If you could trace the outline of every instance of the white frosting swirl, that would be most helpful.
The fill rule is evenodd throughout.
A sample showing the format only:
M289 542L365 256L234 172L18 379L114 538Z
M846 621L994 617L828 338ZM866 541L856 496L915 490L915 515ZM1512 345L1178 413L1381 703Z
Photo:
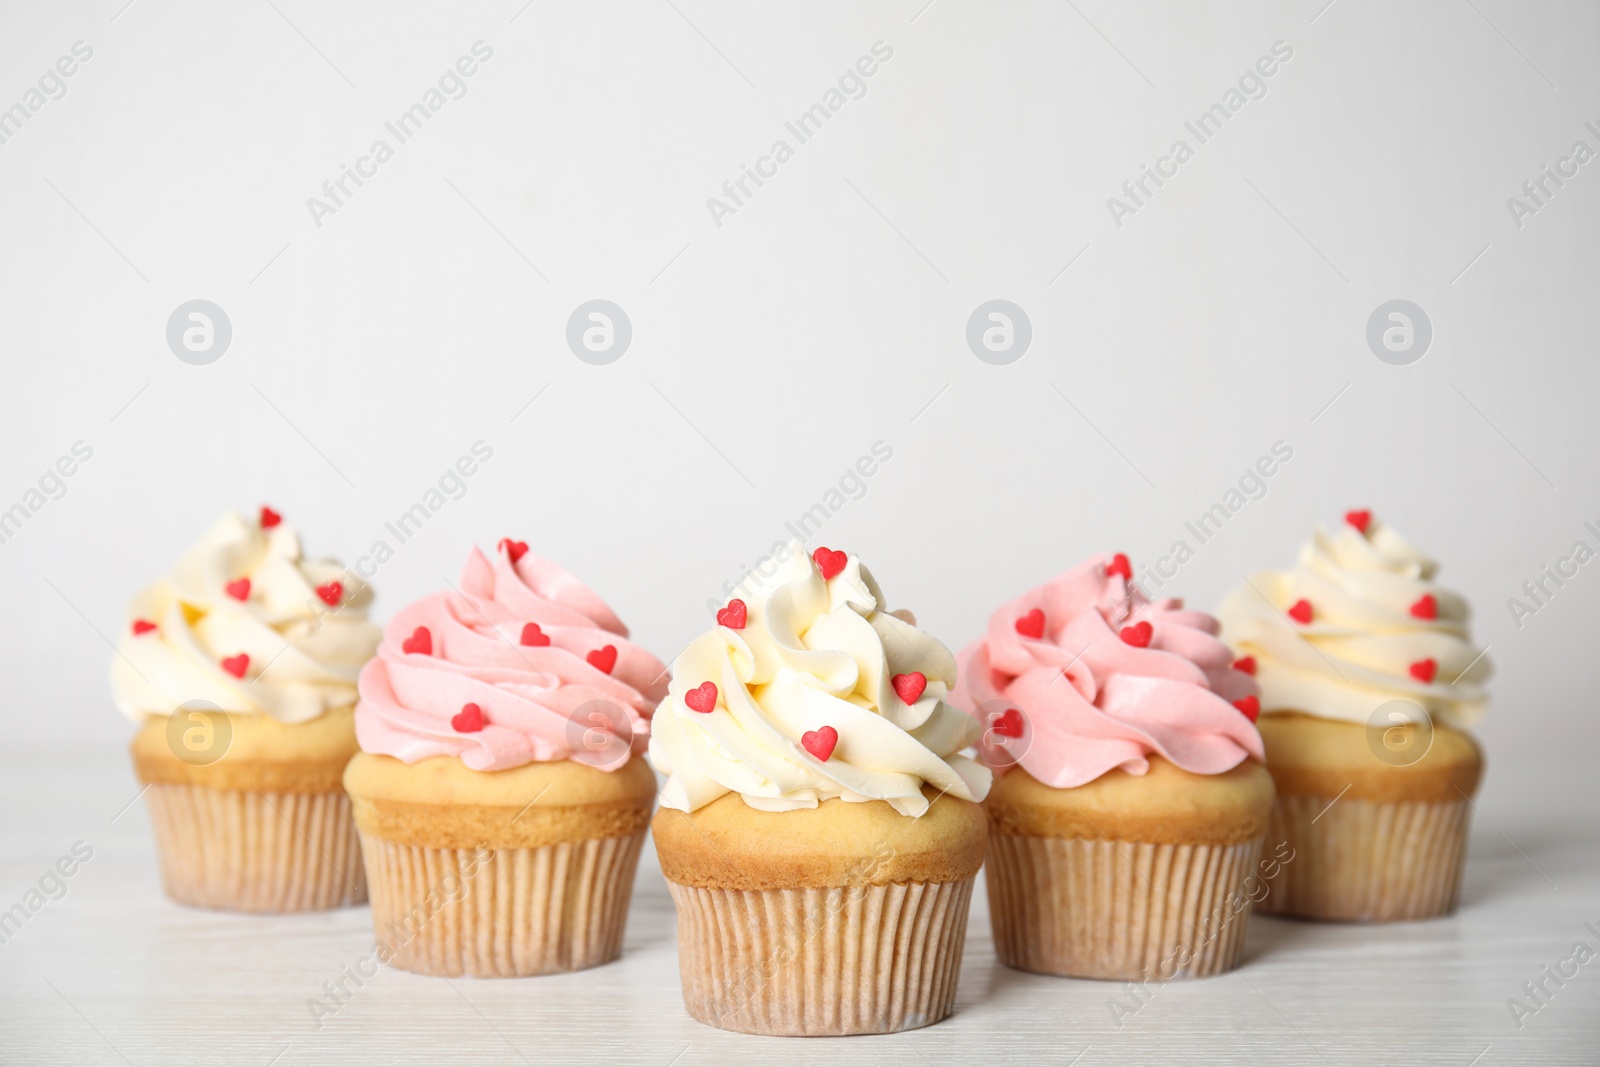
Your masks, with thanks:
M366 618L371 592L335 562L304 560L297 534L283 522L266 530L232 512L221 519L178 563L170 575L135 596L111 668L112 694L118 709L136 722L153 715L169 715L188 701L206 701L226 712L263 712L284 723L299 723L356 702L358 671L377 649L382 630ZM243 579L250 581L248 595L241 601L227 587ZM249 657L240 678L226 668L225 659L238 668L240 655ZM340 583L337 606L327 602L318 587L331 597L333 581Z
M987 794L991 772L961 752L978 741L978 722L942 699L957 680L955 659L944 645L883 608L882 592L854 555L830 580L795 541L770 577L750 576L734 595L746 604L747 620L742 630L720 625L696 639L674 662L671 689L652 720L648 759L668 779L661 795L661 805L689 813L733 791L751 807L770 812L814 807L823 800L886 801L904 816L919 816L930 807L923 785L966 800L980 800ZM802 744L806 733L836 730L838 743L827 760L819 759ZM717 686L716 704L708 714L689 708L684 697L707 681ZM925 690L908 705L894 686L894 677L916 672L926 678Z
M1374 712L1389 701L1405 701L1451 726L1466 727L1481 718L1488 698L1480 685L1493 670L1487 656L1471 643L1468 627L1470 609L1463 598L1434 584L1437 565L1392 529L1373 519L1363 532L1351 525L1332 532L1319 529L1292 570L1259 573L1229 595L1219 611L1225 637L1242 655L1255 657L1262 713L1296 711L1330 719L1367 723ZM1399 703L1391 710L1414 720L1421 717ZM1294 618L1309 611L1309 623Z

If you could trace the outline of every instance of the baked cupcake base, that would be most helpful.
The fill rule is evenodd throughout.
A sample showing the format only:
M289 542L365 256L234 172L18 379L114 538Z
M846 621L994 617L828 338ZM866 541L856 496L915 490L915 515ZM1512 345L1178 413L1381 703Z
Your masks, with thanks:
M1393 727L1387 730L1293 713L1263 715L1260 726L1278 793L1270 834L1292 846L1295 858L1271 880L1260 910L1275 915L1323 920L1374 922L1420 920L1448 914L1457 908L1470 826L1471 804L1484 768L1481 750L1469 735L1438 723L1429 728Z
M686 1009L696 1020L719 1028L766 1035L805 1036L898 1032L932 1024L950 1015L954 1002L974 879L955 882L774 890L718 890L668 884L678 912L681 975Z
M365 861L372 881L373 921L384 961L406 970L437 976L516 977L573 971L604 964L620 957L627 910L644 837L643 830L630 836L554 844L532 849L472 850L429 849L367 837L363 842Z
M193 724L181 722L174 731L165 717L147 720L130 747L136 774L145 787L164 891L175 903L234 911L276 913L321 910L366 902L367 887L349 801L340 783L344 764L356 747L349 708L300 725L282 725L262 715L226 715L227 725L212 722L218 751L177 754L170 739Z
M163 888L171 900L186 905L249 912L279 913L328 909L366 902L367 887L347 796L342 791L307 794L213 789L199 786L153 783L145 793L157 842Z
M1272 800L1271 777L1251 760L1221 775L1197 776L1153 756L1146 776L1133 776L1117 770L1075 789L1051 789L1017 768L998 778L983 806L991 821L991 850L986 872L996 953L1005 965L1037 973L1096 979L1140 981L1212 976L1233 969L1241 957L1249 911L1261 889L1256 874Z
M996 953L1007 966L1036 973L1108 980L1165 980L1216 975L1235 968L1241 958L1250 899L1246 884L1261 853L1261 839L1230 846L1182 845L1020 837L994 834L986 869Z
M411 764L363 753L352 760L346 776L371 882L374 927L381 960L403 969L434 976L519 977L572 971L611 962L620 956L629 902L655 789L654 775L640 758L611 773L567 761L529 764L506 772L474 772L451 757L438 757Z
M949 1015L954 1005L972 888L984 855L986 829L977 804L927 792L934 805L920 818L901 817L887 803L828 800L813 809L773 813L755 810L731 793L691 814L663 808L653 822L657 848L678 912L679 961L685 1005L691 1016L711 1026L747 1033L786 1036L833 1036L904 1031L936 1023Z
M1469 803L1384 803L1346 797L1292 796L1279 798L1269 834L1292 844L1296 858L1273 883L1260 908L1264 913L1330 920L1373 922L1418 920L1449 914L1457 907L1471 816Z

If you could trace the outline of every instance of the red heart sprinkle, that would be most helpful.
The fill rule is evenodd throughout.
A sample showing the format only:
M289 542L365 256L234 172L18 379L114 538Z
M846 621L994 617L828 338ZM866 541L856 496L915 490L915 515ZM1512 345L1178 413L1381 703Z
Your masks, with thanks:
M551 639L541 631L539 624L530 622L523 626L520 637L520 644L524 646L537 647L545 647L551 645Z
M148 620L138 619L133 621L132 626L132 631L135 636L139 636L157 629L157 624Z
M283 517L269 506L263 505L260 509L259 520L259 524L262 529L270 529L279 525Z
M1287 614L1296 621L1302 624L1309 624L1312 620L1314 612L1312 606L1308 600L1300 599L1288 609Z
M830 726L822 726L818 730L805 732L801 740L802 747L819 760L825 762L830 758L837 744L838 736L836 729Z
M912 672L907 674L897 674L892 677L892 685L903 702L908 705L915 704L925 691L927 683L925 675L921 672Z
M1045 617L1041 608L1034 608L1016 620L1014 624L1015 631L1026 637L1037 639L1042 638L1045 628Z
M692 710L702 713L710 713L715 709L718 693L716 685L708 680L695 689L689 690L684 696L684 702Z
M1130 626L1123 627L1120 632L1120 637L1125 643L1138 648L1146 648L1150 643L1153 633L1153 625L1147 621L1141 621Z
M1126 581L1131 581L1132 575L1130 559L1124 553L1116 553L1106 568L1107 575L1120 575Z
M451 719L451 725L458 733L473 733L482 731L486 724L484 713L478 703L465 703L460 712Z
M251 580L247 578L241 578L230 582L225 585L225 590L228 595L242 602L248 599L251 589Z
M825 580L830 580L843 571L847 562L847 554L842 551L832 550L825 547L819 547L812 554L813 558Z
M1013 738L1019 738L1023 736L1024 728L1024 721L1019 710L1015 708L1008 708L992 720L991 727L993 732L1002 736Z
M612 645L607 645L600 649L591 651L586 655L586 659L589 664L604 673L611 674L617 660L617 649Z
M516 564L528 550L526 542L512 540L504 537L498 544L500 548L506 551L512 564Z
M743 630L747 623L747 605L740 599L732 599L727 606L717 611L716 620L719 625L736 630Z
M1253 723L1258 720L1260 709L1260 704L1258 696L1250 695L1233 702L1233 705Z
M1366 509L1348 511L1345 515L1346 521L1364 535L1367 534L1372 518L1372 512Z
M419 626L413 631L412 635L402 642L402 653L432 655L432 644L431 633L428 628Z
M1256 674L1257 666L1256 661L1253 656L1246 656L1238 659L1233 663L1233 668L1243 672L1252 676Z
M225 671L237 678L242 679L248 669L250 658L248 654L240 653L240 654L222 659L221 665Z
M332 581L315 588L316 593L325 603L336 607L340 604L344 590L341 581Z
M1425 684L1432 684L1437 672L1437 662L1432 658L1427 658L1410 664L1409 669L1411 676Z
M1427 620L1435 620L1437 616L1437 600L1433 594L1423 594L1415 603L1411 605L1409 611L1411 615L1417 618Z

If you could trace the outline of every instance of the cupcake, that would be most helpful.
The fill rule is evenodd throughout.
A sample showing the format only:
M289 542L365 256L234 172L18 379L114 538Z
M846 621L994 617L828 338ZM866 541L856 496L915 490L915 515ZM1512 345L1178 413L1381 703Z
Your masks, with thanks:
M1315 919L1366 921L1416 920L1447 914L1457 905L1472 806L1483 768L1482 751L1466 729L1483 715L1490 662L1470 641L1466 601L1434 584L1437 564L1364 509L1350 512L1336 531L1318 530L1291 570L1258 573L1227 597L1221 610L1225 636L1241 654L1240 667L1255 674L1262 698L1260 727L1278 794L1271 834L1294 847L1296 859L1281 870L1261 908L1271 913Z
M1086 978L1144 981L1216 975L1239 962L1274 791L1256 729L1257 689L1218 636L1218 621L1173 599L1148 600L1132 582L1128 559L1120 555L1091 559L995 611L984 636L961 653L961 685L954 697L984 727L980 755L997 775L984 807L990 823L989 904L997 955L1008 966L1032 972Z
M336 563L304 559L297 533L268 507L255 523L227 514L180 560L172 574L136 595L112 662L111 683L115 705L140 727L131 747L135 772L145 787L166 894L178 903L253 912L288 912L331 908L366 901L366 882L341 773L356 747L353 719L358 672L377 646L381 631L366 618L370 589Z
M516 977L578 970L618 958L634 877L654 798L656 780L642 757L647 721L666 690L665 665L627 639L628 629L599 597L561 568L528 552L526 543L502 540L492 561L473 548L457 587L406 607L389 622L377 655L361 674L355 729L361 748L345 772L370 882L378 957L400 968L437 976Z
M989 772L961 751L977 742L973 720L943 700L956 675L953 656L902 613L889 613L879 587L855 556L821 547L809 556L793 542L744 580L711 629L693 641L674 663L671 688L652 724L649 758L667 779L651 829L677 911L680 968L686 1008L701 1023L747 1033L808 1036L895 1032L936 1023L952 1011L972 887L985 853L986 826L978 805L989 785Z

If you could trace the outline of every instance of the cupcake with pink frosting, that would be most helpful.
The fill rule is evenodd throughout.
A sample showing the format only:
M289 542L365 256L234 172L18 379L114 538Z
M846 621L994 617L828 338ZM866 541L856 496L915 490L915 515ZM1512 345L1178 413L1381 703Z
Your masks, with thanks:
M627 627L598 596L558 566L529 553L525 543L502 539L492 561L474 548L457 586L409 605L390 621L376 656L361 673L355 727L361 750L344 773L367 866L379 958L405 969L436 975L521 976L581 969L618 958L635 870L654 798L655 778L642 758L650 716L668 688L666 667L627 638Z
M1216 975L1237 966L1251 902L1259 891L1257 867L1274 795L1255 721L1260 701L1254 678L1236 667L1217 620L1174 599L1149 600L1132 581L1129 561L1121 554L1093 558L996 610L984 637L962 651L955 700L984 727L978 755L997 775L985 804L991 829L987 876L996 950L1006 965L1038 973L1138 981Z

